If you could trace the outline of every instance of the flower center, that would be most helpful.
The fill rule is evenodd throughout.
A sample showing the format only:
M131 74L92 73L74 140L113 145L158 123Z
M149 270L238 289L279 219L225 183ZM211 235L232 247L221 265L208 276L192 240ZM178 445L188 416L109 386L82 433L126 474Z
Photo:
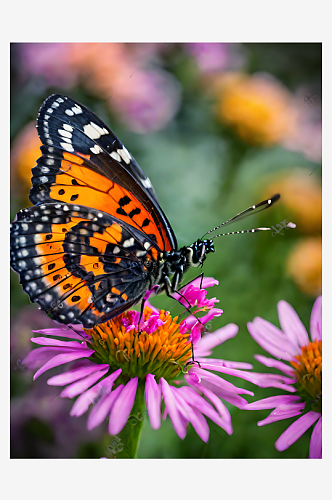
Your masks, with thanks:
M313 411L321 411L322 383L322 340L311 342L306 346L302 347L302 354L294 357L298 360L290 363L295 369L295 373L299 383L311 402Z
M177 377L191 356L190 332L183 334L179 331L180 323L177 323L178 317L172 318L171 314L162 310L158 313L154 313L150 308L146 307L144 311L144 322L141 320L140 331L138 327L139 313L135 311L129 311L122 314L105 323L97 325L92 329L84 329L86 333L92 337L95 356L99 362L108 363L115 368L122 368L122 375L143 378L149 373L153 374L158 378L163 377L167 380L171 380Z

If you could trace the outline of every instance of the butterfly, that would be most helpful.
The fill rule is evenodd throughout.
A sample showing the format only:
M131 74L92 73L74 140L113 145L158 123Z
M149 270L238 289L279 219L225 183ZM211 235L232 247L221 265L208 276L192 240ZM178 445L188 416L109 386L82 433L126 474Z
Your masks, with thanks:
M66 324L81 324L87 328L109 320L137 304L153 289L158 293L165 291L169 296L177 290L187 268L202 266L207 255L214 251L213 238L223 235L199 239L191 245L178 249L177 241L171 226L159 204L152 184L133 157L111 130L90 110L70 97L54 94L45 100L38 113L37 129L41 142L41 155L32 171L32 187L28 196L34 206L21 210L11 225L11 268L20 275L20 283L32 302L36 302L47 314L51 314L56 321ZM208 232L206 236L218 228L269 207L280 197L276 195L270 199L253 206ZM254 232L271 228L256 228L235 233Z

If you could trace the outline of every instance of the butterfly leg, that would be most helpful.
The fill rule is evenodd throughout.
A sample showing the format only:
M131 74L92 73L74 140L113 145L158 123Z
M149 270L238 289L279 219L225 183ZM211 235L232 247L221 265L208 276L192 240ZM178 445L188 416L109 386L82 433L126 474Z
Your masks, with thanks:
M166 295L174 300L179 301L172 296L172 286L168 276L164 276L165 289ZM186 363L185 367L189 364L196 364L196 363L200 366L199 362L195 361L194 356L194 351L193 340L191 339L192 356L192 360L191 361ZM175 293L177 293L185 300L186 300L189 305L189 308L182 304L186 311L193 315L194 315L189 309L191 306L188 300L178 291ZM203 327L205 331L205 326L201 323L200 319L195 317L195 318Z
M141 302L141 308L140 315L138 323L138 334L142 333L141 332L141 320L143 316L145 304L146 300L143 298Z
M204 276L204 272L201 273L201 274L194 278L190 281L181 287L180 290L186 286L190 285L193 282L199 278L201 278L200 287L201 290L202 288L203 280ZM178 291L177 289L177 293L181 293Z

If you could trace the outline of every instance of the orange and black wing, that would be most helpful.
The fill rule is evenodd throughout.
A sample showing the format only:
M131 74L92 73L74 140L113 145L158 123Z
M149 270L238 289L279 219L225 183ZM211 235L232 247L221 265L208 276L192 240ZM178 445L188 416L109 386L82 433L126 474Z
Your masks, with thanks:
M158 252L149 237L122 221L98 210L77 205L52 202L35 206L20 211L11 226L11 267L20 274L20 282L32 301L38 303L46 313L52 313L54 319L62 323L81 323L88 328L116 316L141 300L149 286L149 265L158 258Z
M37 130L43 145L41 149L42 155L37 162L37 166L33 169L32 186L29 197L33 204L56 201L78 204L108 213L147 235L159 252L177 250L176 238L170 225L158 202L151 183L132 156L113 133L96 115L73 99L65 96L53 95L46 99L39 112L37 120Z

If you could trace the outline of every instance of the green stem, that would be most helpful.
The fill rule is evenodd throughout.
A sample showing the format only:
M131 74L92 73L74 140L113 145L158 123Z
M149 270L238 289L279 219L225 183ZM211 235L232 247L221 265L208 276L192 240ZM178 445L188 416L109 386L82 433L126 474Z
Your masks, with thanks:
M114 454L115 458L137 458L138 447L145 414L145 400L144 393L145 381L140 381L138 385L134 405L125 427L118 435L110 438L111 444L106 448Z

